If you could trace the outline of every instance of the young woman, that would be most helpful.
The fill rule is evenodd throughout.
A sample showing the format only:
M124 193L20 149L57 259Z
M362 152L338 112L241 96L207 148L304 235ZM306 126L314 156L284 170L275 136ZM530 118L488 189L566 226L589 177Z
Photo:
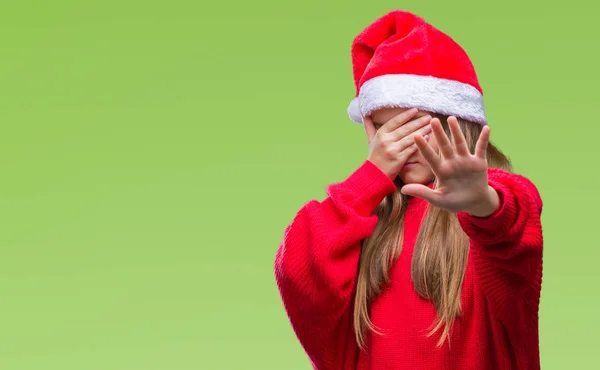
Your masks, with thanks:
M364 125L369 146L369 156L345 181L327 186L327 199L305 203L287 228L275 262L276 281L293 328L315 369L404 370L539 369L538 314L541 287L543 238L540 220L542 202L536 187L525 177L512 173L509 160L489 141L490 130L484 113L482 94L473 66L463 49L446 35L411 13L393 10L373 23L354 39L352 54L357 93L349 108L350 118Z

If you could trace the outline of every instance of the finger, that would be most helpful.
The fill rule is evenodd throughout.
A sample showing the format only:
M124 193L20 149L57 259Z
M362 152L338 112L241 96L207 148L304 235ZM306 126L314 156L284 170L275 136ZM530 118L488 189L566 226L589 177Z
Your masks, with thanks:
M429 134L430 134L432 129L430 125L428 125L423 127L403 138L399 141L401 150L415 143L414 139L415 135L420 135L424 137Z
M437 174L442 161L442 160L430 144L429 145L428 139L421 136L417 134L414 138L415 143L421 153L434 173Z
M368 143L372 143L371 142L375 136L377 131L374 125L370 116L366 116L363 120L363 124L365 129L368 141Z
M397 153L396 156L396 160L399 162L404 162L408 160L414 153L418 151L418 147L414 141L413 142L409 144L402 147L400 147L399 143L395 143L391 152L393 152Z
M421 198L432 204L436 205L439 203L440 195L437 191L432 189L427 186L420 184L406 184L401 189L401 193L405 195Z
M452 140L454 144L454 148L457 154L460 155L465 156L470 154L470 152L466 142L466 140L458 122L457 118L453 116L448 118L448 122L452 135Z
M418 151L418 148L415 142L412 143L400 151L400 155L398 159L403 162L407 161L414 153Z
M487 157L487 149L489 141L490 133L491 129L487 125L483 127L476 145L475 154L478 157L482 159L486 159Z
M430 115L426 115L415 119L403 125L392 132L388 134L391 135L391 139L394 141L400 140L423 127L429 126L432 117Z
M449 159L453 158L455 154L452 144L444 131L441 123L438 118L434 118L431 122L432 130L441 153L444 158Z
M380 129L383 132L388 133L393 131L398 128L404 124L418 113L418 109L414 108L411 108L395 116L384 124Z

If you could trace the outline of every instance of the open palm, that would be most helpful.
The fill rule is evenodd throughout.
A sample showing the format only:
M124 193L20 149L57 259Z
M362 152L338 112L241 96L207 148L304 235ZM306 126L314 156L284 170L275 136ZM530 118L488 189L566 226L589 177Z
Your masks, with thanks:
M433 189L421 184L408 184L402 187L402 193L424 199L433 205L453 212L466 211L476 208L478 203L489 196L488 175L487 171L488 167L486 156L490 130L488 126L484 127L476 144L475 153L470 152L463 134L455 117L449 117L448 122L452 136L452 143L445 133L438 118L432 119L431 124L435 138L439 148L439 155L422 136L415 137L415 141L421 153L431 168L437 179L437 187Z

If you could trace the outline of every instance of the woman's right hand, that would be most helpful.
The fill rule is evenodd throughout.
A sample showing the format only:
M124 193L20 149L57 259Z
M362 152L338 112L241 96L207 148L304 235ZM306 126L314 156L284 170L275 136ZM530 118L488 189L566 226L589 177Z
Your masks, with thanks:
M419 134L425 137L431 132L430 122L432 117L428 115L411 120L418 112L417 108L412 108L397 115L388 121L378 129L375 128L374 124L369 116L364 118L364 123L369 145L369 154L368 159L387 175L391 180L395 179L407 161L418 149L414 141L414 135Z

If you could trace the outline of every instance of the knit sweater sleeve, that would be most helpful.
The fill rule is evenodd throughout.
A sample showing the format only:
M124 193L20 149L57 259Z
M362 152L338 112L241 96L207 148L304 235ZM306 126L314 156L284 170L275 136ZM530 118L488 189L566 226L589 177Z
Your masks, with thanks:
M372 213L388 194L396 190L395 184L371 162L367 160L344 181L326 187L327 197L322 201L311 200L303 206L286 229L275 259L275 277L284 306L296 335L315 368L320 370L341 369L344 359L341 341L347 339L351 316L347 311L351 308L360 252L360 242L371 235L379 218Z
M506 325L516 320L524 311L516 312L516 307L531 307L530 314L537 314L536 310L541 288L541 271L543 240L541 221L542 202L539 192L533 183L523 176L492 168L488 170L488 184L498 192L501 206L491 215L484 218L476 217L460 211L457 216L462 227L471 240L471 249L475 270L491 308ZM516 302L523 302L525 305L517 305Z

